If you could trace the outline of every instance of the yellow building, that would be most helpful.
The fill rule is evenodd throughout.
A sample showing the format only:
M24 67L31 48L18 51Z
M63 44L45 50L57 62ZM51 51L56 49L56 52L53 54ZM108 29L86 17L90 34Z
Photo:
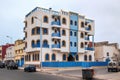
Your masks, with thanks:
M20 65L18 66L23 66L24 64L24 59L25 51L24 53L25 42L24 44L23 40L17 40L16 39L14 48L15 52L15 61Z
M2 61L2 46L0 46L0 61Z

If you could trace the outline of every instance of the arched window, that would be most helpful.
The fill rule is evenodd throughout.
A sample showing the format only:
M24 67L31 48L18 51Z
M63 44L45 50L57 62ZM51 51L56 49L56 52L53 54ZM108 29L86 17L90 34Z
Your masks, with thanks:
M81 48L84 48L84 44L85 43L81 42Z
M36 43L37 47L40 47L40 40L37 40L37 45Z
M78 53L76 56L76 61L80 60L79 59Z
M44 39L43 44L48 44L48 42L49 41L45 40Z
M40 29L41 28L37 27L37 34L40 34Z
M32 31L32 35L36 34L35 33L35 28L33 28Z
M63 54L63 61L67 60L66 59L66 54Z
M84 38L84 35L82 31L81 34L81 38Z
M84 27L84 22L81 22L81 27Z
M89 61L92 61L92 57L93 56L89 55Z
M62 46L65 47L66 46L66 42L64 41L62 41Z
M56 61L54 60L56 60L56 56L53 52L52 56L52 60Z
M62 20L62 24L66 24L66 19L64 17Z
M62 35L66 35L66 31L64 30L62 30Z
M45 56L45 60L49 60L49 55L48 52Z
M77 21L75 21L75 26L77 26Z
M35 41L33 39L31 43L32 48L36 47L35 46Z
M91 30L91 25L88 25L88 29Z
M46 16L44 16L44 22L47 23L48 23L48 17Z
M35 23L34 22L34 17L32 17L31 20L31 24Z
M107 56L109 56L109 52L107 52Z
M72 31L70 31L70 36L72 36Z
M84 55L84 60L87 61L87 55Z
M73 21L71 20L70 19L70 24L73 25Z

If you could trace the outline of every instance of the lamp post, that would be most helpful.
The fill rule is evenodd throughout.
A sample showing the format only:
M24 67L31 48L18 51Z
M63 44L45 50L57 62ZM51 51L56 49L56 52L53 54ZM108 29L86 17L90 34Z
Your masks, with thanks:
M11 45L12 43L12 37L8 36L5 36L10 39Z
M39 19L38 17L34 16L35 19L39 20L41 24L40 25L40 58L41 60L40 61L40 66L42 71L42 19L41 18Z

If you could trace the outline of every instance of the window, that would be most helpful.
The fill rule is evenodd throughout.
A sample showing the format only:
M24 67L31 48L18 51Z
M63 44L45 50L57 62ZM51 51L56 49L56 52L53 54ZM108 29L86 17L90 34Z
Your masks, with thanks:
M66 35L66 31L64 30L62 30L62 35Z
M48 44L48 42L49 41L45 40L44 39L43 44Z
M70 36L72 36L72 31L70 31Z
M40 29L41 28L37 27L37 34L40 34Z
M78 46L77 45L75 41L74 43L74 47Z
M31 59L31 55L29 53L28 57L28 61L32 60Z
M75 21L75 26L77 26L77 21Z
M76 61L80 60L79 59L78 53L76 56Z
M66 59L66 54L63 54L63 61L67 60Z
M91 30L91 25L88 25L88 29Z
M87 55L84 55L84 60L87 61Z
M64 41L62 41L62 46L65 47L66 46L66 42Z
M72 46L72 42L70 42L70 46Z
M35 33L35 28L33 28L32 31L32 35L36 34Z
M109 52L107 52L107 56L109 56Z
M43 34L48 34L48 29L46 28L43 29Z
M77 36L77 34L78 33L74 32L74 36Z
M92 57L93 56L89 55L89 61L92 61Z
M81 27L84 27L84 22L81 22Z
M81 38L84 38L84 35L82 31L81 34Z
M49 60L49 55L48 52L45 56L45 60Z
M33 59L34 62L35 58L34 54L33 53L33 57L32 55Z
M66 19L64 17L62 20L62 24L66 24Z
M32 16L31 20L31 24L35 23L34 22L34 18Z
M47 23L48 23L48 17L46 16L44 16L44 22Z
M52 60L56 61L54 60L56 60L56 56L53 52L52 56Z
M39 47L40 47L40 40L37 40L37 42L36 46Z
M33 39L31 43L32 48L36 47L35 46L35 41Z
M81 48L84 48L84 45L82 41L81 44Z
M73 25L73 21L71 20L70 19L70 24Z

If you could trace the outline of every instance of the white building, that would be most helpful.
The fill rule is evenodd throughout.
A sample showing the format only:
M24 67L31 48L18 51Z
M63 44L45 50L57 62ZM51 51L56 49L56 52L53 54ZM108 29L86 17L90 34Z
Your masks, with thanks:
M15 60L15 55L14 46L11 46L7 48L6 51L5 60Z
M25 25L24 29L25 35L25 50L26 54L25 59L25 64L33 64L40 65L40 62L50 62L61 61L59 62L66 61L94 61L94 21L90 19L86 19L85 16L81 15L77 13L72 12L68 12L61 10L60 12L52 10L51 8L49 9L39 8L41 7L37 7L34 9L25 16ZM40 32L40 28L41 26L41 30ZM43 45L40 45L41 44Z
M114 61L112 60L117 60L118 58L119 56L120 58L119 53L120 55L119 47L117 43L108 43L108 41L103 41L105 42L99 42L95 43L95 60L98 61L105 61L109 59L109 60Z

